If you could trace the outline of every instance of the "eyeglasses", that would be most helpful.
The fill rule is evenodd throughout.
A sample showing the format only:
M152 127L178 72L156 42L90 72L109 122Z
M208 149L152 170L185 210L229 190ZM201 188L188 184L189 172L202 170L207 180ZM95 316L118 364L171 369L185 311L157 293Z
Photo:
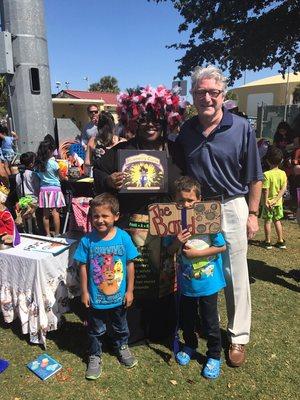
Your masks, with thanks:
M89 114L97 114L100 112L97 110L91 110L90 109Z
M211 98L212 98L216 99L222 92L223 94L223 90L213 89L206 90L204 89L199 89L194 92L194 95L200 98L205 98L207 93Z

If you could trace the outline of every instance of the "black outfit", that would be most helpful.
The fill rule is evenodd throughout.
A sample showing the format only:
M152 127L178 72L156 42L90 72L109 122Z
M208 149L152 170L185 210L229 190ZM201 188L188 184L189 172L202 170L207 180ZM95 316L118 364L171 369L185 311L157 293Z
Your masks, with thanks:
M198 306L200 311L201 323L201 328L207 340L207 354L206 352L207 358L220 359L221 355L221 335L220 331L217 304L218 293L207 296L195 297L190 297L182 295L180 299L180 321L183 333L183 337L185 345L193 349L197 349L198 345L198 341L196 331L196 323L198 315Z
M181 170L172 161L171 156L167 157L168 167L168 193L146 193L122 194L107 185L107 177L113 173L118 171L118 160L117 149L135 150L143 150L143 146L141 148L136 137L126 142L122 142L107 151L102 157L95 160L93 167L95 193L100 194L104 192L109 192L114 194L117 196L120 203L120 212L121 216L129 215L135 213L148 214L147 208L149 204L157 202L168 202L172 201L173 185L174 181L181 175ZM167 154L169 143L166 144L166 145Z
M122 142L107 151L102 157L95 160L93 165L94 185L95 193L100 194L104 192L109 192L116 195L120 204L120 212L121 216L117 225L124 229L128 227L130 215L135 214L139 214L148 215L148 204L160 202L172 202L173 185L174 181L181 175L181 170L173 163L169 153L168 143L164 146L167 153L168 177L168 193L136 193L132 194L124 193L120 193L107 185L107 177L113 173L118 171L118 155L117 151L120 149L133 150L147 150L139 144L137 137L126 142ZM161 298L140 296L135 298L134 304L128 311L128 321L130 329L134 336L129 338L131 343L147 337L152 340L158 340L166 337L170 335L174 332L176 321L174 301L174 293ZM139 272L137 267L136 272L136 277ZM157 269L159 272L159 265Z

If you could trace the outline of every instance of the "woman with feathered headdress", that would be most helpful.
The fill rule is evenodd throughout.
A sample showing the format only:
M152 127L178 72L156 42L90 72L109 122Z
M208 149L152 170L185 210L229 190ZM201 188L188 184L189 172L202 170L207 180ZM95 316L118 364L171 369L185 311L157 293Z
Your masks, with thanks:
M168 160L169 190L170 191L172 184L179 172L172 163L169 156L171 149L172 142L168 141L168 133L174 131L177 125L181 124L184 116L185 102L175 93L167 89L162 85L155 88L148 85L144 88L138 88L118 95L118 104L117 111L119 116L122 120L126 130L130 131L135 136L126 142L120 143L108 151L99 159L94 161L94 177L96 193L101 193L107 191L117 194L124 184L124 173L118 170L117 151L122 149L126 150L157 150L166 151ZM144 212L147 208L150 198L153 203L153 195L142 193L136 193L132 195L126 194L118 194L121 208L121 212L129 214L133 212ZM166 195L162 196L160 195L158 200L162 198L167 201Z
M119 143L94 162L94 180L96 193L110 192L116 195L120 203L120 215L119 225L130 233L141 254L138 262L137 260L135 294L138 298L137 305L140 317L144 322L140 321L139 331L144 328L144 334L151 338L155 339L169 335L174 330L174 316L172 312L173 296L166 296L174 290L174 280L170 279L167 285L160 282L161 268L165 261L165 253L159 237L150 236L148 229L148 205L157 202L171 202L172 185L182 172L174 165L170 156L172 142L168 140L168 133L175 130L176 124L180 124L184 115L185 103L179 96L161 85L156 88L149 86L122 93L118 96L118 104L117 111L125 129L135 136L126 142ZM123 150L153 150L164 152L167 168L167 184L164 192L157 192L149 190L152 177L152 164L143 162L134 170L140 174L135 181L139 191L122 193L128 177L126 173L121 171L118 165L118 158ZM160 300L157 296L165 296ZM173 269L173 278L175 274Z

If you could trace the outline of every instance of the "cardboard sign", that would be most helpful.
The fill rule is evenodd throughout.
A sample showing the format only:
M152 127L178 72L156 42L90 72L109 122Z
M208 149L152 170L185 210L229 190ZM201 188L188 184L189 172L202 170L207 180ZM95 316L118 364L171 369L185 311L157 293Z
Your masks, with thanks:
M214 201L209 202L198 202L193 205L193 208L186 208L178 207L176 203L162 203L152 204L148 207L150 223L150 235L161 236L161 237L170 235L175 237L182 229L188 229L191 234L211 234L218 233L221 229L221 203Z
M137 247L140 254L135 260L135 282L134 295L136 299L142 299L161 298L176 291L176 285L175 262L174 256L168 255L166 249L163 245L163 239L157 236L150 235L149 230L149 219L148 215L135 214L130 217L129 225L126 230L131 236L133 242Z
M118 170L124 173L125 177L123 185L119 193L153 193L157 192L161 193L165 193L168 191L167 161L166 152L162 151L148 150L126 150L118 149Z

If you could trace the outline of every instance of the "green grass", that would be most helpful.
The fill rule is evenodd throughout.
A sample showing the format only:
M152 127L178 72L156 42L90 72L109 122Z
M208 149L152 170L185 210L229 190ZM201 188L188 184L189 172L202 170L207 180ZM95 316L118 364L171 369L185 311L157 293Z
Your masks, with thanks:
M80 320L72 313L66 315L66 323L61 331L49 334L47 352L63 364L63 370L45 382L41 381L24 366L43 351L39 346L29 344L27 337L22 335L17 320L11 326L0 322L0 357L10 361L10 366L0 377L0 399L12 400L39 399L68 399L72 400L109 399L176 399L219 400L228 399L285 400L298 398L299 394L298 378L299 372L299 284L288 271L299 268L299 228L297 224L288 221L284 221L288 250L266 250L260 247L258 240L263 238L261 232L250 246L248 255L251 280L253 319L251 342L247 347L247 361L243 367L237 369L229 368L224 360L221 378L215 381L208 381L200 376L201 365L195 360L188 367L179 367L172 358L170 350L162 344L143 344L132 348L139 361L139 366L131 370L124 369L111 354L105 353L103 373L97 381L89 382L84 379L85 365L82 359L84 355L84 332ZM221 326L225 330L226 322L223 294L220 298ZM198 351L203 355L205 351L205 342L201 338Z

